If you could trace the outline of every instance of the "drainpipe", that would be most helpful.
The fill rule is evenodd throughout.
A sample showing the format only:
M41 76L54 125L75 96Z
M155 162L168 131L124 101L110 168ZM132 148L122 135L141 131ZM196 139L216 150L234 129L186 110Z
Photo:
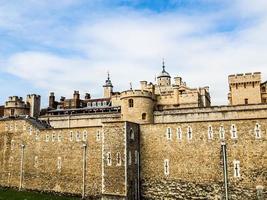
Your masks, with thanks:
M83 144L82 148L83 146L83 179L82 194L82 198L86 197L85 196L85 184L86 170L86 151L87 145L85 144Z
M23 167L24 155L24 151L25 145L23 144L21 144L21 156L20 171L20 179L19 188L19 192L22 188L23 180Z
M221 142L221 145L223 157L223 166L224 182L225 198L225 200L228 200L229 199L228 188L228 177L227 162L227 155L226 144L223 140L223 142Z

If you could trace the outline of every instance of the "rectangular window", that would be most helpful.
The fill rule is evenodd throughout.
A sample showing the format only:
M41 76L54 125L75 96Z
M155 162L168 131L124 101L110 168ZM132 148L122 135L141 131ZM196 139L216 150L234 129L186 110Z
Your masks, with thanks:
M137 150L135 150L135 164L138 164L138 158L139 154Z
M166 134L167 140L171 140L172 136L172 131L170 127L168 127L166 131Z
M165 159L164 162L164 175L169 175L169 159Z
M70 131L69 138L70 141L73 141L73 133L74 132Z
M59 131L57 136L58 140L59 143L60 141L61 143L62 139L61 133L63 132Z
M53 131L52 136L52 142L56 141L56 136L55 131Z
M177 136L178 140L182 140L182 130L179 126L179 128L177 128Z
M88 131L84 130L83 135L83 141L87 141L87 132Z
M261 128L259 124L257 122L254 129L255 137L256 139L260 139L261 137Z
M239 178L240 176L240 161L236 160L233 161L234 169L234 176L235 178Z
M45 141L48 142L49 142L49 136L50 135L46 134L46 138Z
M76 135L76 140L77 142L80 141L80 134L77 130Z
M221 125L219 129L219 131L220 139L223 140L225 139L225 131L223 125Z
M208 139L211 140L213 139L213 130L211 125L209 125L208 128Z
M96 136L96 141L100 141L101 139L101 135L99 130L98 129Z
M233 139L237 139L237 129L235 124L232 124L231 127L231 138Z
M192 128L189 126L187 129L187 136L188 140L192 140Z
M107 165L110 166L112 165L111 153L109 151L107 154Z
M117 166L121 166L121 155L118 151L117 156Z
M132 158L131 151L129 151L128 154L128 165L131 165L132 163Z
M244 100L244 104L247 105L248 103L248 99L246 97Z
M60 173L62 166L62 161L61 157L58 157L57 162L57 168Z

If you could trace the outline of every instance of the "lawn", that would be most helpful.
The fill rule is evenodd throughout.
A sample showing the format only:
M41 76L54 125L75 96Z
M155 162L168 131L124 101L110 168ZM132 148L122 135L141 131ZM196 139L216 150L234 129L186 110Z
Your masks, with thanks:
M14 189L0 188L0 200L78 200L81 198L75 197L70 197L62 196L51 194L34 192L26 191L18 191Z

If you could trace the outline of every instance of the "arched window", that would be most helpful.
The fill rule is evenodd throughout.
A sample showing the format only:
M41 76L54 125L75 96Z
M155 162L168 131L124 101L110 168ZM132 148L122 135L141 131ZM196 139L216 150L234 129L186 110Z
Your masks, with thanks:
M132 128L130 130L130 139L133 140L134 140L134 132Z
M118 151L117 156L117 166L121 166L121 155Z
M134 103L133 99L129 99L128 102L128 106L130 107L134 107Z
M146 113L142 113L142 120L146 120Z

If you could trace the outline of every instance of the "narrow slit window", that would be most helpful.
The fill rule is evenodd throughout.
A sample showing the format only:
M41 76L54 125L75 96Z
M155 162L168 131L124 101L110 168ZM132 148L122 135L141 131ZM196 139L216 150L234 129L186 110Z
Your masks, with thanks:
M62 167L62 161L61 157L58 157L57 162L57 168L59 172L61 171Z
M76 141L80 141L81 137L80 139L80 134L78 130L76 133Z
M83 141L87 141L87 136L88 138L87 134L87 131L85 129L83 132Z
M100 141L101 137L100 131L98 129L96 136L96 141Z
M112 165L111 153L109 151L107 154L107 165L110 166Z
M255 137L256 139L260 139L261 137L261 128L259 124L257 122L254 129Z
M69 138L70 141L73 141L73 133L74 132L70 131Z
M211 140L213 139L213 129L211 125L209 125L208 128L208 139Z
M178 140L182 140L182 130L179 126L179 128L177 128L177 138Z
M187 134L188 140L192 140L192 128L189 126L187 129Z
M235 124L232 124L231 127L231 138L233 139L237 139L237 129Z
M222 124L219 129L219 131L220 139L223 140L225 139L225 132L224 127Z
M130 139L133 140L134 140L135 135L133 129L131 127L130 132Z
M128 153L128 165L131 165L132 163L132 154L130 150Z
M135 150L135 164L138 164L138 158L139 154L137 150Z
M170 127L168 127L166 131L166 134L167 140L171 140L172 136L172 131Z
M236 160L233 161L234 169L234 176L235 178L239 178L240 176L240 161Z
M121 155L118 151L117 156L117 166L121 166Z
M164 175L169 175L169 159L165 159L164 162Z

